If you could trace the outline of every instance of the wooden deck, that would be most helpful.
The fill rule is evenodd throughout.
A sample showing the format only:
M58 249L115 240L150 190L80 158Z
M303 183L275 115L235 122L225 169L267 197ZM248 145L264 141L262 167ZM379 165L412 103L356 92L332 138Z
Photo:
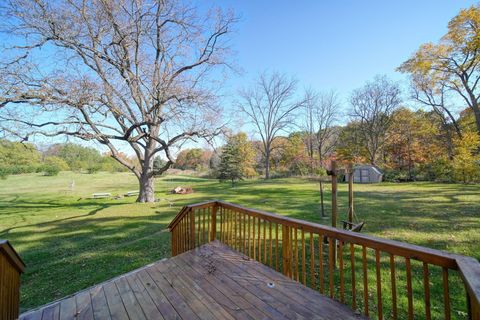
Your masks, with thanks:
M202 246L169 259L160 261L103 283L27 313L21 315L19 319L192 319L358 319L362 318L346 306L328 298L241 254L216 241Z

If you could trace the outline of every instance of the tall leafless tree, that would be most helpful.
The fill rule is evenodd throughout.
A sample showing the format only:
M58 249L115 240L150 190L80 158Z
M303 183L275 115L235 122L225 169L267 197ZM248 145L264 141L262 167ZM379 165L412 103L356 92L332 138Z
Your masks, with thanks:
M262 151L265 161L265 178L269 180L270 174L270 160L274 141L280 132L285 130L294 123L294 113L304 105L304 98L299 98L296 96L297 90L297 81L283 74L277 73L264 73L259 76L257 83L251 88L240 91L240 95L239 108L249 119L254 126L262 141Z
M316 149L318 156L318 166L323 169L324 158L332 153L338 137L338 130L335 129L334 124L338 118L340 106L338 95L333 91L322 93L317 93L309 89L306 94L305 107L305 122L304 127L307 133L307 144L309 151L310 160L313 169L314 165L314 150ZM321 216L325 218L324 197L324 191L322 178L320 175L319 180L320 202Z
M354 121L358 121L359 125L357 128L365 146L371 164L375 165L380 152L384 144L389 127L391 123L391 115L399 106L401 102L401 91L398 84L390 80L385 76L376 76L373 81L367 83L361 88L354 90L350 99L351 107L351 116Z
M172 150L187 140L199 138L211 139L221 127L216 120L220 111L216 101L212 71L227 66L228 48L227 42L235 16L217 9L203 15L198 9L178 0L68 0L64 1L42 0L6 0L2 5L2 32L8 33L10 47L4 49L0 61L0 107L0 118L3 132L26 139L36 135L51 136L66 135L89 141L96 141L108 148L114 158L133 172L139 181L139 202L154 202L154 180L153 159L162 152L167 161L161 172L166 171L173 162ZM120 150L128 146L139 160L139 166L130 163L120 156Z

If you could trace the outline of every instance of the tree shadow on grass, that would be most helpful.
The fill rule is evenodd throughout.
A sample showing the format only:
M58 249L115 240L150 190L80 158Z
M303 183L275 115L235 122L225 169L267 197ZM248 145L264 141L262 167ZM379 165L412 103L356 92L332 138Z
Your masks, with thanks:
M59 219L33 224L29 224L16 226L1 230L0 231L0 236L4 236L10 232L10 231L22 228L37 227L43 227L58 223L59 222L67 221L84 217L92 216L105 209L109 208L113 206L125 204L123 203L104 203L86 202L69 204L61 203L56 203L53 201L49 201L39 202L22 200L20 201L16 201L14 205L6 206L0 204L0 214L3 215L2 210L8 209L26 209L31 210L37 208L45 209L52 208L72 208L81 209L86 207L97 206L98 207L84 214L77 215ZM22 203L22 205L18 205L18 203ZM16 214L17 212L11 213Z

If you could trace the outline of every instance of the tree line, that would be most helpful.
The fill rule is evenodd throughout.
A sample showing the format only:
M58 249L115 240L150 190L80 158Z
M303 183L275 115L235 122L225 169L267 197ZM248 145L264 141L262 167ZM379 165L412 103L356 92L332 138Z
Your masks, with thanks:
M0 140L0 178L4 179L11 175L37 172L49 176L55 176L61 171L72 171L90 173L95 173L99 171L120 172L128 170L116 161L107 153L101 154L97 149L76 144L70 143L50 145L42 150L30 143L26 143L14 142L6 140ZM134 159L130 159L124 154L126 161L134 161Z
M154 202L154 178L176 164L175 151L190 141L204 140L211 142L229 131L222 116L218 76L232 69L232 55L229 45L233 28L238 20L234 13L216 8L205 13L191 4L172 0L149 3L131 0L109 1L8 0L2 6L0 32L9 41L3 46L0 61L0 131L5 137L26 143L35 137L66 136L101 144L117 162L135 175L139 183L139 202ZM424 44L397 69L410 77L410 92L401 92L399 85L382 76L377 77L352 93L346 106L333 92L326 93L309 90L300 94L297 81L281 73L261 74L253 85L239 92L235 107L246 116L256 137L251 143L255 152L247 172L235 170L233 165L244 158L233 155L246 146L229 135L223 152L218 154L218 167L230 172L231 176L262 174L269 178L282 172L314 172L325 166L325 161L334 156L345 161L366 162L383 167L388 175L398 180L433 179L452 181L478 181L478 163L480 124L480 56L480 5L475 5L463 10L449 22L447 32L438 43ZM348 110L349 122L340 126L337 120L340 104ZM126 149L136 158L132 161L121 152Z

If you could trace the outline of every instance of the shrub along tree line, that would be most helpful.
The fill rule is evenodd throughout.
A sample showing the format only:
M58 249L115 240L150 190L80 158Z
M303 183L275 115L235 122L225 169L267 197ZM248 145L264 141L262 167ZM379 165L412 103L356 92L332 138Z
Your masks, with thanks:
M27 143L14 142L6 140L0 140L0 176L5 179L8 175L25 173L42 172L46 175L51 176L57 175L61 171L73 171L90 173L94 173L98 171L105 171L116 172L125 171L126 169L116 161L110 157L109 153L101 154L97 149L70 143L53 145L44 150L37 149L33 144Z

